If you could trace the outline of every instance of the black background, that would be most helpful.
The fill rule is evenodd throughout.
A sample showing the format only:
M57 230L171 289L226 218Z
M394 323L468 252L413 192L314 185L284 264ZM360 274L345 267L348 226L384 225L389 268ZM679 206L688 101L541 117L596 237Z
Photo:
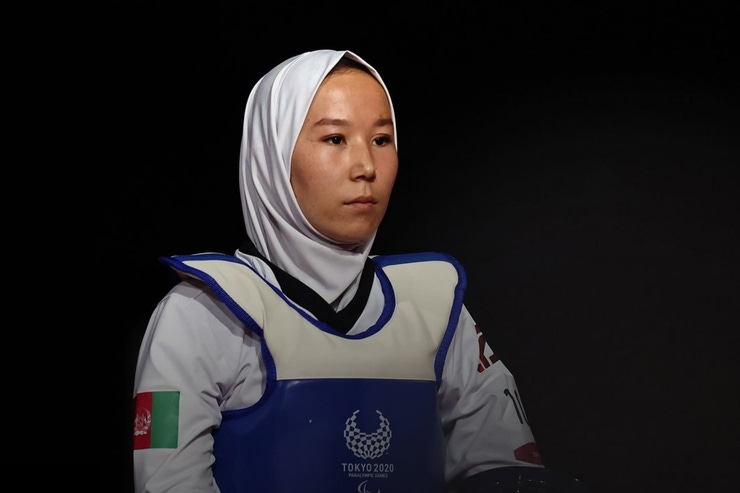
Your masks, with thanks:
M736 65L738 12L708 3L589 5L565 8L561 3L496 2L473 7L460 2L416 5L364 4L248 5L112 2L102 11L90 11L78 43L85 74L76 90L90 111L88 133L81 140L92 161L63 195L77 210L73 225L81 231L63 241L74 250L76 276L55 275L53 283L71 327L46 336L55 391L47 390L48 402L33 406L41 416L40 437L18 454L32 464L47 463L70 473L62 481L92 491L131 491L130 404L136 349L147 317L173 280L156 256L204 251L232 252L244 237L237 178L242 116L248 92L261 74L289 56L317 48L352 49L380 70L396 106L400 170L389 213L376 241L375 254L443 249L459 258L468 269L468 307L516 379L545 464L585 480L597 492L724 491L737 486L738 438L738 235L740 132Z

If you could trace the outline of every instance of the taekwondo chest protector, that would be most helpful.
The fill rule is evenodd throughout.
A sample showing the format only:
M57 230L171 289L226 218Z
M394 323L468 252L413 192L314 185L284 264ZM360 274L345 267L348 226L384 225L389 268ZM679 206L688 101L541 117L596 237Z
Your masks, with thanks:
M268 492L273 493L336 493L359 492L405 493L411 491L444 492L445 443L438 410L437 391L447 350L461 309L465 280L464 270L455 259L445 254L430 253L372 257L385 299L385 307L376 324L360 334L349 337L314 319L236 257L219 254L177 256L163 259L182 276L202 279L248 328L260 336L267 375L265 394L255 405L243 409L224 411L221 426L214 432L214 476L222 493Z

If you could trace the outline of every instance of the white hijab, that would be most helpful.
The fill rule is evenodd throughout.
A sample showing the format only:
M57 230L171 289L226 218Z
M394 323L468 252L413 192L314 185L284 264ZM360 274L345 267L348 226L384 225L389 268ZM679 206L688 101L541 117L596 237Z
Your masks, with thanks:
M341 58L346 57L365 65L385 89L391 109L391 115L395 123L395 115L388 90L376 70L351 51L318 50L304 53L288 59L273 68L256 83L248 98L245 111L240 158L240 188L243 212L247 233L259 252L276 265L311 288L336 309L342 309L355 293L361 272L376 235L349 250L317 231L306 219L299 206L290 183L291 159L295 144L316 91L327 74Z

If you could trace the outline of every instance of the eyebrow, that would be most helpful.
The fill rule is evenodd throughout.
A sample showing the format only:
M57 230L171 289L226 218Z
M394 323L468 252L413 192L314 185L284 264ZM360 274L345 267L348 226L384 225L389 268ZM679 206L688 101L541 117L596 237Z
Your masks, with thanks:
M343 119L323 118L314 123L314 126L345 126L349 125L348 120ZM376 127L389 126L387 125L393 126L393 120L389 118L378 119L375 123Z

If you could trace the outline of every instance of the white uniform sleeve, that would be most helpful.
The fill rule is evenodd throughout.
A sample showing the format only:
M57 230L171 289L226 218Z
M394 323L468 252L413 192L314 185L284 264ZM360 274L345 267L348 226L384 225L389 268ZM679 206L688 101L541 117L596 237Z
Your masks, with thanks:
M488 345L483 334L464 306L447 355L439 393L442 421L447 441L447 455L445 473L447 481L465 478L488 469L509 466L542 466L532 432L529 426L513 376Z
M253 404L260 397L264 387L259 355L259 340L238 321L229 310L196 284L184 282L175 286L158 305L151 317L140 348L134 383L134 398L139 393L163 391L180 391L177 443L176 448L142 448L133 451L135 493L182 493L219 492L210 470L214 460L212 431L221 423L221 410Z

